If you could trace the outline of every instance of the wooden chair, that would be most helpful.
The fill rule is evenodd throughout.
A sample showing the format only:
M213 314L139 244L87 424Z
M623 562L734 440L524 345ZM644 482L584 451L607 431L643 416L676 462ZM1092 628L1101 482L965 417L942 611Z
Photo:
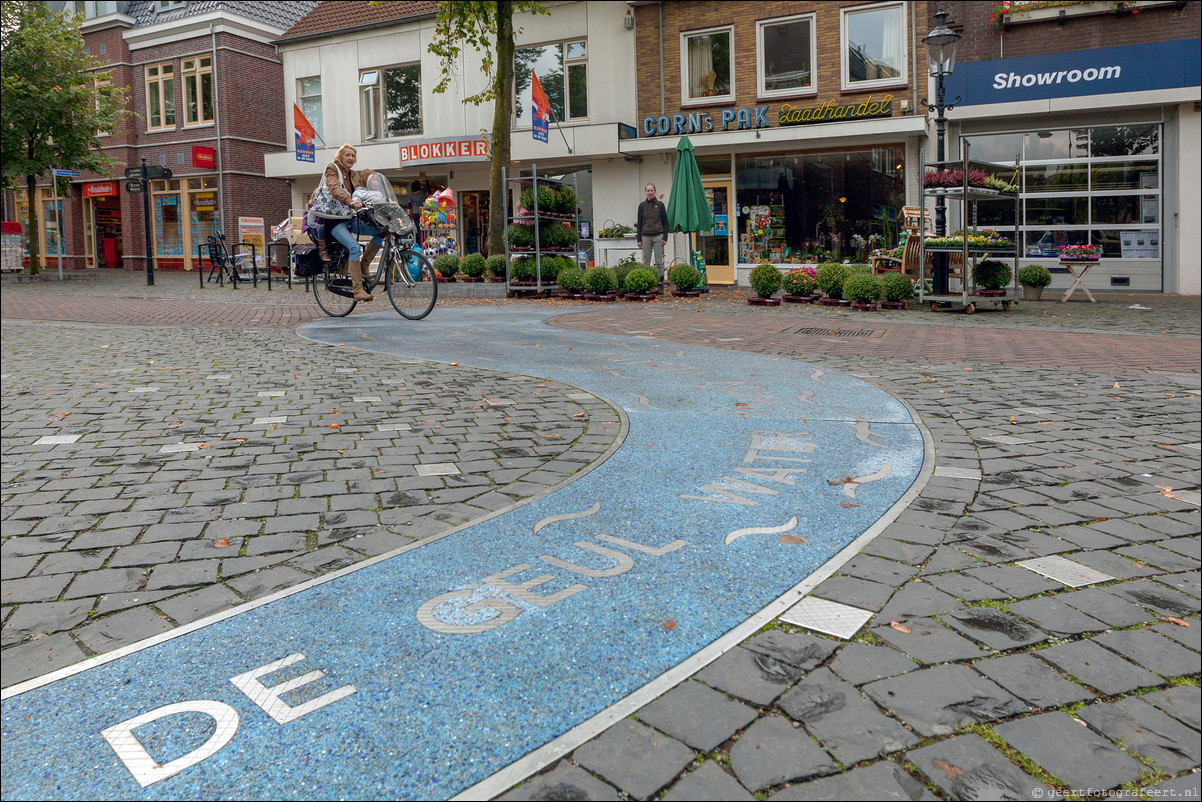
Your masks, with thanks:
M891 272L900 272L912 281L917 281L919 274L919 260L922 241L920 234L912 233L906 241L901 258L884 255L870 257L873 275Z

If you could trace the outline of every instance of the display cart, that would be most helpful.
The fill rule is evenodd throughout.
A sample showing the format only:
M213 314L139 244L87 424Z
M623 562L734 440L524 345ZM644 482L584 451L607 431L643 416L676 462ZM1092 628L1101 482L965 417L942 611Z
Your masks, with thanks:
M558 285L553 282L544 283L542 276L542 258L543 254L567 256L579 266L583 266L578 245L570 248L551 248L541 245L540 226L545 224L571 222L575 230L579 233L578 207L569 214L538 209L538 188L540 184L556 186L569 186L576 192L575 177L570 183L537 177L537 164L531 163L531 178L508 178L506 167L501 170L507 187L511 184L521 187L532 186L533 204L534 208L519 216L511 211L508 190L505 194L506 227L505 242L507 260L506 267L506 285L508 293L529 292L539 292L556 289ZM534 256L536 267L536 279L533 285L517 284L513 280L510 265L514 256ZM530 248L512 247L508 234L508 226L515 223L534 226L534 246Z

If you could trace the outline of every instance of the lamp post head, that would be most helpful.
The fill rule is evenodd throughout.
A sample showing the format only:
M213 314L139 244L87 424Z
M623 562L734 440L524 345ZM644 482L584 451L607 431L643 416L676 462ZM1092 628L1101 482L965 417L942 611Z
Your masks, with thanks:
M937 26L922 40L927 50L929 70L929 74L934 77L946 77L952 73L954 66L957 45L961 36L946 26L946 18L949 13L941 8L936 14Z

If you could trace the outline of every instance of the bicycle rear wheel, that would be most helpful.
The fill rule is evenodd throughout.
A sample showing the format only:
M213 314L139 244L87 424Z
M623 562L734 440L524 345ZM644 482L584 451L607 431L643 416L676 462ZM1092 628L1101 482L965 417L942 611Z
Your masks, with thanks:
M357 302L353 299L353 291L349 274L339 271L338 267L345 267L345 259L336 265L328 264L320 275L314 277L313 288L315 298L320 308L328 315L335 317L345 317L355 308Z
M429 259L424 255L407 250L403 251L397 246L390 254L386 273L387 291L391 304L401 316L410 320L419 320L427 316L436 304L438 290L436 275Z

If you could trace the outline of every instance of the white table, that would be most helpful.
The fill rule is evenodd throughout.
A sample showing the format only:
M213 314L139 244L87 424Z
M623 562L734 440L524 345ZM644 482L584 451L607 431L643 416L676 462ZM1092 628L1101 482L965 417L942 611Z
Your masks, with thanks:
M1096 300L1084 284L1085 279L1092 267L1099 264L1099 259L1062 259L1059 262L1060 267L1066 269L1074 278L1074 282L1062 297L1062 302L1067 302L1076 290L1080 289L1088 298L1090 302L1096 303Z

